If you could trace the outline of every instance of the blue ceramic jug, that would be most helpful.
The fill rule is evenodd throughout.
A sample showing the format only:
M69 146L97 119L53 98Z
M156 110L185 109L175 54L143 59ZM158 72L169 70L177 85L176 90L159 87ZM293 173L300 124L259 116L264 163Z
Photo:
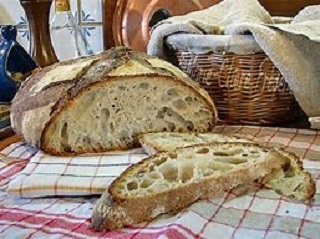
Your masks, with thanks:
M16 41L17 31L16 26L6 25L4 26L0 26L0 35L1 33L0 42L0 102L9 102L13 99L20 84L31 72L31 71L37 67L36 63L20 44Z

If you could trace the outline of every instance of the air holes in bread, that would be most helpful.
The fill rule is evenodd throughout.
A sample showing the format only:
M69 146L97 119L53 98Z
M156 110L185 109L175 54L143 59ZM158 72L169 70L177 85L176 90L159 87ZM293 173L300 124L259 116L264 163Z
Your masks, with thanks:
M158 111L156 118L159 119L163 119L164 117L164 113L161 109L161 111Z
M133 181L127 184L127 188L129 191L133 190L138 189L138 183L135 181Z
M172 159L176 159L178 157L177 153L173 152L169 152L169 157Z
M201 154L205 154L209 153L210 149L208 148L201 148L197 150L196 153Z
M191 121L187 121L186 124L188 130L191 131L194 129L194 125Z
M172 164L168 163L166 164L164 164L159 170L162 174L164 178L165 179L166 179L171 182L176 180L178 176L178 170L176 166Z
M231 169L232 167L231 165L223 163L211 162L209 162L209 168L215 171L221 171L221 172Z
M67 133L68 125L66 121L63 125L63 126L61 130L61 137L62 139L66 138L67 140L68 136L68 131Z
M167 95L173 97L178 97L179 95L178 91L176 90L178 89L170 89L167 91Z
M69 136L68 133L68 123L66 122L64 122L61 130L61 147L67 152L71 152L71 148L69 144L68 143Z
M188 104L192 102L193 100L193 98L189 96L185 98L185 99Z
M226 152L214 152L213 155L216 156L220 156L225 157L232 156L232 155Z
M141 188L147 188L153 184L154 183L154 179L149 178L145 178L147 179L144 179L140 185Z
M168 158L166 157L162 157L160 158L155 160L154 163L155 165L159 166L167 161Z
M198 112L202 115L210 115L211 113L205 110L201 110Z
M181 165L179 172L179 176L178 178L184 183L193 178L193 168L194 168L192 164L185 164Z
M139 177L143 177L146 172L147 172L147 169L140 169L137 173L138 178Z
M174 107L180 110L188 109L187 108L187 103L184 101L180 99L178 100L177 100L172 103Z
M89 137L87 136L85 136L82 141L83 141L83 144L86 145L91 143L91 141Z
M167 122L169 130L172 131L175 129L175 124L171 122Z
M114 123L112 121L110 124L110 131L113 133L115 130Z
M117 88L121 91L126 91L128 89L124 86L120 86Z
M147 176L150 178L154 179L158 179L162 178L162 175L158 172L152 172Z
M101 111L101 120L105 122L107 122L108 121L110 117L110 113L108 109L107 108L103 108Z
M142 82L139 86L139 88L146 90L149 88L149 83L145 82Z
M225 163L236 164L240 164L249 162L245 159L241 158L225 157L226 158L216 159L216 161L217 161Z
M120 137L121 139L125 139L129 137L129 132L127 131L122 130L120 133Z

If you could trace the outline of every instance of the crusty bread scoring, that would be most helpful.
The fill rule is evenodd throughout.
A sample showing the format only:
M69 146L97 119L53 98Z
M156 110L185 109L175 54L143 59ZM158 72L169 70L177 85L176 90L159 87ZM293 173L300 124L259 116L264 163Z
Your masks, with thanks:
M203 132L210 130L216 122L217 117L214 105L208 94L196 83L175 67L168 63L142 53L136 52L124 47L118 47L98 55L60 63L40 70L30 77L21 87L12 104L11 118L13 129L29 143L34 146L43 149L46 153L64 155L78 153L100 152L125 149L133 147L138 143L136 135L140 133L166 131L177 131L186 132L190 131Z
M163 213L175 213L198 200L221 195L225 191L242 184L250 183L257 179L260 179L273 172L278 170L289 162L286 158L276 150L272 149L266 149L257 145L248 143L213 143L176 149L174 152L165 152L159 153L129 168L114 181L98 202L94 209L92 219L92 227L97 230L108 230L139 222L151 220Z

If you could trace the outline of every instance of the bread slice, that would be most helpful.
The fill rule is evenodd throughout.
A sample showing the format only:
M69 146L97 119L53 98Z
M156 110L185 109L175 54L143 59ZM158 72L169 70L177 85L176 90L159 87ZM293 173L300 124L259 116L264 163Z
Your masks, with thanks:
M272 149L267 149L254 144L246 143L213 143L197 146L192 146L184 148L179 148L172 152L162 152L148 158L137 164L130 167L117 178L110 186L100 199L94 209L92 217L92 227L97 230L109 230L144 221L149 221L161 214L168 213L175 213L198 200L221 195L225 191L242 184L246 184L252 182L280 169L288 163L286 158L276 150Z
M267 188L274 189L278 193L285 196L296 200L308 202L313 198L316 191L316 186L314 180L309 172L304 171L302 162L295 154L279 149L275 149L279 153L285 158L289 160L284 168L283 166L281 170L277 170L258 181L264 184Z
M266 187L274 190L278 193L296 200L303 201L308 201L313 198L315 191L315 182L309 173L304 170L301 160L294 154L279 149L275 149L281 154L287 159L288 164L279 170L275 171L271 174L260 180ZM143 134L139 136L139 141L143 146L146 151L150 154L153 154L159 151L173 151L177 148L181 147L185 147L197 144L215 142L250 142L249 140L215 133L175 133L166 132L162 133L155 133Z
M11 116L13 128L24 140L32 145L41 149L50 154L62 155L120 150L135 147L138 143L136 136L141 133L166 131L187 132L205 132L211 129L215 124L217 117L216 109L208 93L186 75L177 68L166 62L139 52L134 51L125 47L118 47L97 55L59 63L36 72L22 85L13 101Z
M235 136L230 136L225 134L209 132L205 133L188 133L166 132L160 132L156 133L149 133L138 135L139 142L143 147L148 154L151 155L155 154L156 152L167 151L172 151L178 148L182 147L186 147L203 143L218 142L224 143L231 142L241 142L252 143L254 142L244 138L240 138Z

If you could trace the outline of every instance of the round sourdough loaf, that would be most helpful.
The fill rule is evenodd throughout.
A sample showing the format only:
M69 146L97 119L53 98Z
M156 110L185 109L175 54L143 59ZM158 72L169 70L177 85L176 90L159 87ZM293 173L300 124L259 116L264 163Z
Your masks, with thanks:
M189 132L187 131L206 132L213 127L217 118L215 106L206 91L177 68L166 62L139 52L134 51L125 47L118 47L97 55L58 63L39 70L23 83L12 103L11 118L14 131L23 138L26 142L51 154L63 155L128 149L137 146L138 142L136 136L141 133L168 131Z

